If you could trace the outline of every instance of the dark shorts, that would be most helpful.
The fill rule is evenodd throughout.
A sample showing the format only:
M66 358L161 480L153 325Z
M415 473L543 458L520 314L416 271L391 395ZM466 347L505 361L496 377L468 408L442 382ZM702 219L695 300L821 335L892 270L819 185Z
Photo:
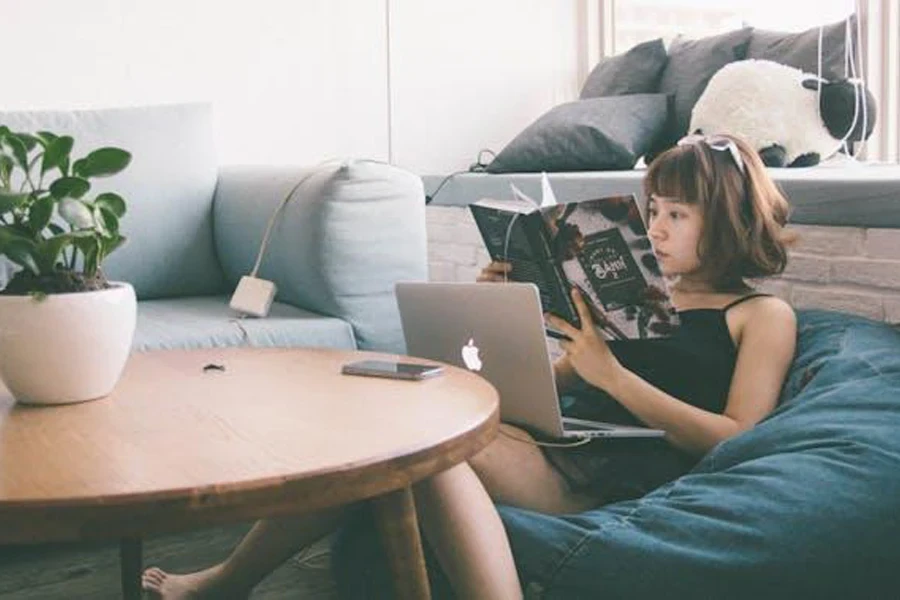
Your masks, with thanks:
M582 445L570 447L541 447L548 460L563 476L573 492L589 494L599 499L598 505L640 497L663 484L676 478L689 471L695 461L660 438L601 438ZM627 425L643 425L619 403L598 389L587 393L563 396L560 403L563 414L590 420L612 422Z
M662 439L596 439L584 445L568 448L546 447L541 449L548 460L563 476L573 492L589 494L598 498L598 505L640 497L687 472L692 467L692 461Z

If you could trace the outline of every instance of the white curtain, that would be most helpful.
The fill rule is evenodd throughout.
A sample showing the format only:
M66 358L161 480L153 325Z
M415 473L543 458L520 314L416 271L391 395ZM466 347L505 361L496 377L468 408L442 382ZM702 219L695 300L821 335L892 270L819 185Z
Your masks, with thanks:
M895 0L858 0L858 9L864 42L862 46L864 58L866 84L876 98L878 105L877 119L873 135L866 143L864 150L866 159L896 163L900 161L900 94L900 4Z

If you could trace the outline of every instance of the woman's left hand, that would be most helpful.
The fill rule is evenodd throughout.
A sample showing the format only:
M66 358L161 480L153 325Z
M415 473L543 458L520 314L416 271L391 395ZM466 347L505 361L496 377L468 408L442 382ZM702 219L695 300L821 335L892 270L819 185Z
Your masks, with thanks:
M547 323L571 339L560 341L560 346L569 362L581 378L599 388L605 388L604 383L622 367L606 342L597 332L588 307L579 290L573 287L571 293L581 324L581 329L576 328L561 318L551 314L545 316Z

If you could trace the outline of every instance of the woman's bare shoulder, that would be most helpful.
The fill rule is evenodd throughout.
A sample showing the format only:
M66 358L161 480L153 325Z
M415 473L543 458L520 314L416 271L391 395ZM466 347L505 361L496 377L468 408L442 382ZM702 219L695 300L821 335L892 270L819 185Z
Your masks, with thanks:
M745 333L752 331L758 333L768 333L765 337L769 338L773 335L777 337L788 337L793 338L796 332L796 315L792 306L784 300L776 296L757 296L735 307L738 319L738 337L743 339Z

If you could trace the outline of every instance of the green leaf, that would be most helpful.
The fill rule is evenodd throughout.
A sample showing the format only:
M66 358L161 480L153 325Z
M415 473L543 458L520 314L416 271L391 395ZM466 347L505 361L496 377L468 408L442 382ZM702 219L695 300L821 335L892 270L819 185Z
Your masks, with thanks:
M31 231L21 222L14 222L9 225L0 226L0 232L6 232L25 239L31 239L32 235Z
M82 253L84 257L84 274L90 276L95 273L97 266L97 260L101 242L94 234L89 236L79 237L74 240L75 245Z
M55 139L48 144L44 153L41 168L41 175L52 169L58 167L62 164L63 160L67 159L73 147L74 141L71 136L63 136Z
M86 161L83 157L82 159L76 159L72 165L72 171L73 175L79 174L86 163Z
M101 229L103 234L115 234L118 232L119 224L118 217L105 207L95 205L94 212L95 221L102 226Z
M9 186L9 181L12 170L15 164L13 160L10 156L4 154L0 154L0 181L2 181L3 185L7 187Z
M7 245L18 240L30 241L29 233L20 231L13 226L0 226L0 253L2 253Z
M90 188L90 183L85 179L78 177L62 177L53 182L50 186L50 191L53 196L58 199L68 198L81 198Z
M91 210L83 203L78 200L66 197L59 201L58 207L58 211L61 217L74 228L79 229L89 229L94 227L95 225Z
M97 206L93 206L91 211L94 223L94 228L101 236L105 236L109 234L108 228L106 227L105 218L101 209Z
M0 125L0 139L10 134L11 132L7 125Z
M46 131L39 131L34 135L45 148L49 146L54 140L58 138L56 134Z
M76 161L72 168L75 175L87 178L94 177L101 177L113 175L121 171L127 167L131 160L131 153L118 148L106 147L92 152L82 159Z
M54 235L60 235L64 233L65 231L62 227L55 223L49 223L47 227Z
M38 234L46 228L50 222L55 204L55 200L52 196L48 195L39 199L32 204L29 210L28 216L29 226L31 230L34 234Z
M106 239L105 238L103 246L104 256L108 256L110 254L115 250L120 247L126 242L126 238L118 234L116 234Z
M21 239L16 239L11 241L3 247L3 253L11 260L15 263L29 270L35 275L39 275L41 271L32 253L36 249L34 243L29 240Z
M30 194L28 193L15 193L4 190L0 190L0 215L4 214L21 207L26 204Z
M89 232L73 232L75 246L84 253L86 253L97 248L99 241L93 233Z
M31 153L30 152L38 145L39 141L36 137L30 134L24 132L14 133L13 135L22 142L27 152Z
M116 193L101 193L95 200L95 204L110 211L114 215L118 218L121 218L126 212L126 204L124 199Z
M17 164L23 169L27 170L28 166L27 150L23 142L14 134L10 133L2 138L3 144L9 147Z
M52 271L55 267L60 253L68 246L74 244L76 237L71 234L64 233L50 238L46 240L37 246L37 257L39 266L43 272L47 272Z

